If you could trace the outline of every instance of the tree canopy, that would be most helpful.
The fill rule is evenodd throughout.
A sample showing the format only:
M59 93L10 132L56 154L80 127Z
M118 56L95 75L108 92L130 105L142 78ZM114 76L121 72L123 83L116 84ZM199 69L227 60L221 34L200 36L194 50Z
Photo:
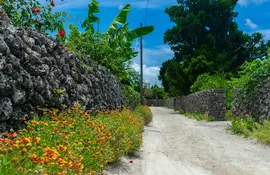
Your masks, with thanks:
M238 24L234 21L238 14L234 10L238 0L177 0L177 4L166 9L165 12L169 15L170 19L175 25L170 29L165 32L164 41L169 44L175 55L175 61L180 66L163 64L159 76L163 84L170 84L170 90L177 89L178 91L178 95L190 93L187 90L194 82L200 74L207 73L213 74L218 72L227 74L228 75L236 75L239 68L242 65L247 61L251 61L255 59L264 59L268 54L267 49L270 45L270 41L264 41L262 33L255 33L250 35L238 29ZM171 76L175 76L175 73L170 72L170 70L176 71L176 68L179 75L181 82L175 83L177 77L169 77ZM164 78L167 73L167 79L164 82ZM176 85L179 87L174 87Z

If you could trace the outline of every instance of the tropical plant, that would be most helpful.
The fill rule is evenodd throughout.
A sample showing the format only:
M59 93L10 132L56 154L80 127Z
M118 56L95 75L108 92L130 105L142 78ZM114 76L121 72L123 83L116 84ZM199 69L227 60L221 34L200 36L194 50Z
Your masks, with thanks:
M126 5L119 13L112 22L105 33L100 33L99 28L99 24L100 20L95 14L99 12L99 4L96 0L92 0L92 2L88 6L88 16L83 23L82 26L86 30L81 33L77 27L72 25L68 28L71 30L69 39L66 45L70 50L80 54L86 57L89 57L97 62L97 64L102 65L106 67L112 71L112 73L119 77L121 81L123 80L126 82L128 75L130 71L130 64L128 61L137 56L137 54L131 46L135 39L139 37L144 36L150 33L154 30L154 26L147 26L140 28L129 30L128 27L127 18L130 11L130 5ZM98 27L97 31L94 30L94 24L97 23Z
M33 28L37 30L39 32L45 33L59 31L64 30L64 25L66 13L62 12L57 12L53 13L51 8L55 5L53 0L46 0L46 4L42 5L38 0L5 0L1 5L12 22L15 26L21 26Z

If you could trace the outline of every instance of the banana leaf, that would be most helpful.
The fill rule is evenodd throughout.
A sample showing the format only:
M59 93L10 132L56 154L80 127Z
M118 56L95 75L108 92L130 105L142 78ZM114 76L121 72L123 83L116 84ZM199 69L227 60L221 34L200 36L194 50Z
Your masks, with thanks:
M124 24L126 23L128 15L130 11L130 7L131 7L128 3L126 6L121 9L121 10L115 18L107 30L107 32L117 30L118 26L117 28L117 24L125 25Z

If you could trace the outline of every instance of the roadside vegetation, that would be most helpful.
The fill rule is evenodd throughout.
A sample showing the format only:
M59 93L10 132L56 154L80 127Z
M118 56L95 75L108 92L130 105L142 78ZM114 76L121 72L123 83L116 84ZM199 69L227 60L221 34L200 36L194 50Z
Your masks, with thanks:
M248 114L243 114L239 116L235 116L231 118L231 125L228 126L227 129L236 134L237 134L241 135L245 137L249 137L257 139L261 142L266 144L270 144L270 122L266 120L262 123L260 124L256 122L254 122L254 119Z
M207 121L209 122L214 121L214 118L206 112L207 113L194 114L196 113L184 113L183 115L189 118L198 120L199 121Z
M147 107L143 106L139 106L133 111L143 118L145 126L146 125L148 125L153 119L153 117L150 107L146 106Z
M38 116L32 120L27 122L27 127L19 132L7 132L3 134L5 138L0 138L0 174L60 174L64 175L69 174L89 173L93 174L102 173L103 168L109 163L115 161L125 154L139 150L142 143L142 133L145 115L141 111L149 111L149 108L144 107L140 107L140 112L133 112L127 109L119 109L112 111L108 111L103 108L103 111L93 110L84 110L79 104L75 104L72 108L66 108L63 104L63 110L54 109L50 110L43 109L44 113L42 116ZM25 120L23 117L21 120Z

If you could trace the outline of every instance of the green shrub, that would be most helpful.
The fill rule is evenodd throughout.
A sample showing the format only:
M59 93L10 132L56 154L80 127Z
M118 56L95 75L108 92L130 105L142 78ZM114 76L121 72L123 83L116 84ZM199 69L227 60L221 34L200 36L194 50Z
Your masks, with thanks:
M256 125L258 129L255 130L253 134L253 136L263 143L268 144L270 144L270 123L269 121L265 121L264 120L263 125L257 124Z
M135 112L141 116L144 120L145 125L147 125L151 122L153 117L152 114L151 109L147 106L138 106L135 110Z
M51 0L46 0L45 4L43 5L37 0L4 0L2 5L1 3L1 5L4 10L15 26L20 26L29 27L35 29L39 32L45 33L48 32L53 32L61 30L63 30L64 23L65 21L66 13L62 12L57 12L53 13L52 11ZM35 9L37 9L40 11L35 11Z
M179 109L178 112L181 114L185 114L185 111L183 109Z
M194 92L206 90L213 89L221 88L225 88L226 90L226 104L229 109L231 107L233 92L233 88L231 84L225 77L225 75L215 74L217 75L210 75L206 73L199 76L198 77L194 84L191 86L190 91L194 93Z
M227 121L231 121L233 118L232 110L230 109L226 111L225 116L226 114L226 119Z
M140 94L136 91L135 91L133 87L126 85L121 85L121 89L123 90L124 95L126 104L130 109L134 109L138 106L140 105Z
M45 113L43 117L38 117L33 120L27 122L27 128L22 130L17 133L13 132L3 134L5 138L0 138L0 174L37 174L36 172L43 174L98 174L102 173L103 169L107 164L116 160L124 154L138 150L142 144L142 139L143 121L141 116L126 109L119 111L120 110L102 112L96 111L98 114L94 117L89 115L92 111L83 111L77 103L76 105L61 112L60 110L54 109ZM25 120L23 117L21 120Z
M231 121L233 121L232 122L228 129L229 129L233 132L237 134L244 135L246 137L247 137L251 136L253 131L254 131L256 125L255 124L252 117L247 114L246 115L238 116L234 116Z

